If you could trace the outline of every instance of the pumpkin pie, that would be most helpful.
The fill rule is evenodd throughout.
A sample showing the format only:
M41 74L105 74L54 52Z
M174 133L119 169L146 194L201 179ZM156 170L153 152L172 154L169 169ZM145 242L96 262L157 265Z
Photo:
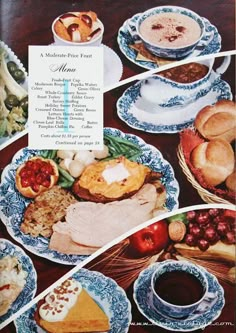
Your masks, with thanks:
M105 332L110 329L109 320L107 316L97 303L93 299L87 292L82 286L78 296L76 294L76 300L74 304L70 307L64 318L57 317L53 318L53 314L60 312L61 308L63 312L64 305L63 300L67 301L72 292L70 291L66 294L61 292L60 286L59 289L55 289L50 296L50 294L41 302L38 305L37 311L35 315L35 318L38 325L48 332L52 333L93 332ZM59 302L55 308L49 301L48 303L48 297L54 301L55 294ZM42 315L46 313L48 308L50 313L49 317ZM63 302L60 305L60 300ZM71 279L66 281L72 281Z

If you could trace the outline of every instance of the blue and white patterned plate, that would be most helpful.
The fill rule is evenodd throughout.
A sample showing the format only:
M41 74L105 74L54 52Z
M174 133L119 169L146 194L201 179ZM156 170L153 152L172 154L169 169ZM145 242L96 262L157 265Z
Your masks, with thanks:
M140 88L143 81L140 81L128 88L118 100L117 103L117 111L119 118L129 126L136 129L152 133L176 133L192 125L196 115L204 106L214 103L221 99L232 99L231 87L225 81L218 79L211 88L209 92L201 91L195 96L195 100L185 106L174 106L175 101L173 101L173 106L168 105L156 106L156 112L148 112L149 106L147 102L140 96Z
M138 13L131 18L125 21L121 28L119 30L117 39L120 49L125 56L132 62L141 67L148 69L155 69L159 67L157 64L149 61L137 61L136 58L138 52L128 46L134 43L134 41L127 28L128 20L133 24L137 22L141 14L142 13ZM216 27L210 23L207 19L202 17L205 25L205 29L207 33L214 33L212 37L207 36L203 37L201 41L207 41L209 37L211 39L208 45L202 50L196 50L186 58L205 55L209 54L213 54L219 52L221 48L221 37Z
M27 274L25 286L6 314L0 317L0 326L14 314L18 311L25 305L29 303L34 297L37 287L37 274L31 260L22 249L6 239L0 238L0 259L8 255L17 257L17 258L23 269Z
M109 333L127 333L131 322L131 305L123 289L117 285L115 281L98 272L92 271L85 269L81 269L76 273L72 277L80 282L82 286L105 312L109 319L111 330L110 328ZM45 331L38 327L34 319L34 314L37 306L35 305L22 315L16 319L15 324L17 333L45 333Z
M151 279L153 272L157 269L158 263L156 263L149 266L148 268L141 272L138 278L134 284L134 292L133 296L139 310L150 322L167 330L171 330L175 332L181 331L184 332L193 331L198 329L202 329L209 325L216 319L220 316L223 307L225 303L224 295L224 291L218 281L216 277L208 272L203 268L202 269L207 277L208 283L209 292L217 293L219 295L210 309L206 310L203 314L191 316L185 319L181 319L169 318L160 314L154 310L149 301L151 290Z
M75 265L84 260L87 256L73 255L67 255L49 249L49 239L41 236L37 237L33 237L20 231L20 227L25 208L32 201L24 197L17 191L15 184L15 177L16 171L19 166L20 165L33 156L39 154L39 150L31 150L24 148L17 153L13 158L12 163L5 168L2 174L2 181L0 187L0 217L7 229L10 235L17 241L23 245L26 249L35 254L56 262L64 264ZM134 135L124 133L117 129L109 128L105 128L104 133L115 136L121 137L137 144L142 150L142 154L137 161L148 166L153 170L162 173L162 177L161 180L166 189L167 193L166 208L170 211L178 208L178 204L179 186L177 181L174 176L174 172L170 164L164 160L161 153L153 146L147 144L140 138Z

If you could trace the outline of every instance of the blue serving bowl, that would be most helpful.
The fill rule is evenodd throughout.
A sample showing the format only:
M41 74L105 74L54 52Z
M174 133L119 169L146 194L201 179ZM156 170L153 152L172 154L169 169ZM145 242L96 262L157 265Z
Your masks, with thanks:
M145 47L153 54L160 57L166 58L179 59L184 58L194 51L195 47L199 44L205 32L205 27L203 19L199 15L192 11L188 9L182 7L174 6L160 6L148 10L143 13L138 20L136 26L136 30L137 34L142 41ZM188 45L180 47L165 47L155 44L154 44L147 40L141 35L140 30L140 26L144 20L151 16L161 13L176 13L188 16L189 17L197 22L201 30L201 34L199 38L192 43Z

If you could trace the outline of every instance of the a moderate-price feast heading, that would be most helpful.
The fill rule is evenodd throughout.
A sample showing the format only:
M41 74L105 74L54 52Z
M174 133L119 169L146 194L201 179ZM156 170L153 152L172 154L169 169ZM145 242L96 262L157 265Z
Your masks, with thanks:
M35 149L100 149L103 145L103 96L102 92L103 82L103 48L99 47L29 46L29 147Z

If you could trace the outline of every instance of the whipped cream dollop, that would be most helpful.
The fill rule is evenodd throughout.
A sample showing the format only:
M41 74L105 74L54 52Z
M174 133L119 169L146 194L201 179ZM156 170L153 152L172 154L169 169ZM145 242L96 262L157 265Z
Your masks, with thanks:
M108 184L110 184L117 181L118 182L123 180L129 177L130 175L129 171L126 168L123 163L118 163L118 164L114 166L110 166L106 167L104 171L102 172L102 176L107 183Z
M60 286L56 288L46 296L45 301L39 308L39 313L41 318L49 322L54 322L63 320L65 318L69 311L75 304L81 291L82 291L82 287L80 283L74 279L69 279L64 281Z

